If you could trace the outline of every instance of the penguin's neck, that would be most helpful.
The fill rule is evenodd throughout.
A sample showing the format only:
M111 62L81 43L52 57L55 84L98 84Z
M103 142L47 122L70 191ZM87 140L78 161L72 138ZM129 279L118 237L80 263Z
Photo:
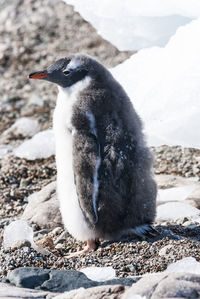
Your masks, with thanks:
M88 87L91 81L91 78L87 76L82 80L69 87L66 88L58 87L59 92L57 97L57 101L56 108L54 114L54 126L55 126L59 125L60 129L65 129L63 130L70 129L71 131L71 119L73 111L73 107L77 100L79 95L84 89Z

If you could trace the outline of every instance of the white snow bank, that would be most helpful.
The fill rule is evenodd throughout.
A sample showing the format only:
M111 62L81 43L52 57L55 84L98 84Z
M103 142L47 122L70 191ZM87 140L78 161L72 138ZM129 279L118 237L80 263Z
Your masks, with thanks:
M200 262L197 262L195 258L191 257L186 257L174 263L170 264L164 272L176 272L174 273L181 272L190 273L199 275L200 273Z
M197 216L200 215L200 210L190 205L185 203L175 202L170 202L158 206L157 209L157 220L168 221L172 221L176 220L180 218Z
M170 188L166 189L163 190L163 189L158 190L158 195L157 202L161 203L167 201L182 201L186 199L196 188L196 185L186 185L188 186Z
M180 28L175 35L170 40L165 48L155 48L141 50L123 63L112 69L113 76L120 82L127 92L131 99L137 111L143 120L145 125L145 129L149 144L156 146L164 144L173 145L181 145L187 147L195 147L200 148L200 83L200 38L200 18L185 26Z
M116 274L114 269L111 267L88 267L80 270L80 272L84 273L88 278L92 280L101 282L102 281L110 280L116 278Z
M21 135L25 137L31 137L33 136L40 131L40 127L38 122L36 119L32 119L27 117L21 117L23 118L19 118L10 128L5 131L4 130L3 136L8 134L11 133L18 135Z
M29 160L33 160L38 159L50 157L50 156L55 154L55 147L54 134L52 130L48 130L37 133L32 139L28 140L27 140L14 150L14 154L18 157L23 158L25 158Z
M108 0L63 0L67 3L73 5L78 12L97 29L98 33L115 45L121 50L138 50L145 47L158 46L164 46L175 32L177 28L190 22L195 18L200 17L200 0L161 0L163 1L157 0Z

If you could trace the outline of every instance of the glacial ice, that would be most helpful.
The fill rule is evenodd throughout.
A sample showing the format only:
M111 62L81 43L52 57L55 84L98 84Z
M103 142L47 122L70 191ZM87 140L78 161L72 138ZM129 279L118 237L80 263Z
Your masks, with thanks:
M200 18L185 26L178 29L165 48L161 48L155 47L148 49L141 50L123 63L112 69L113 75L122 85L130 97L133 103L135 108L141 117L144 123L145 132L149 145L158 146L163 144L172 145L180 145L186 147L193 147L200 148L200 88L199 80L200 74L200 39L197 37L200 36Z
M55 154L55 147L54 134L52 130L47 130L38 133L30 139L25 141L18 147L14 150L14 154L18 157L23 158L25 158L29 160L33 160L38 159L50 157L50 156Z
M101 35L115 45L121 50L130 50L143 49L123 63L111 70L116 79L120 82L130 97L137 111L141 117L144 123L145 132L149 145L156 146L164 144L171 145L180 145L184 147L200 147L200 120L199 116L200 112L200 86L199 82L200 70L200 25L200 0L194 0L190 1L184 0L124 0L101 1L95 0L63 0L69 4L74 5L75 9L88 21L96 28Z
M75 10L79 12L82 16L94 26L102 37L106 39L119 48L119 50L138 50L146 47L159 46L164 46L172 35L174 35L178 27L186 24L190 22L194 19L200 16L200 4L199 0L194 0L190 1L184 0L127 0L123 1L119 0L100 0L64 0L65 2L74 6Z

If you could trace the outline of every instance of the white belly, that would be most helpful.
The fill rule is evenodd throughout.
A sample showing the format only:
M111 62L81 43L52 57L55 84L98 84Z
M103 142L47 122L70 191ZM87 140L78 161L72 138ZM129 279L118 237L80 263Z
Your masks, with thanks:
M57 100L57 104L54 113L53 124L56 143L56 153L57 175L57 188L58 196L60 203L60 209L62 216L63 221L66 228L76 239L84 241L90 239L94 239L95 235L93 231L89 228L87 224L80 208L77 196L76 189L74 182L74 175L72 165L72 140L73 136L68 129L70 127L71 123L72 106L76 100L76 92L67 92L60 88Z

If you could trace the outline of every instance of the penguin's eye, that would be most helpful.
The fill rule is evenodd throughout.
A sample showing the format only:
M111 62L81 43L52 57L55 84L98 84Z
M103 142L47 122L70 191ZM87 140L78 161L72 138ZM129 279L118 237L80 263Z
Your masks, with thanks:
M66 70L63 71L64 75L66 75L66 76L70 74L70 71Z

